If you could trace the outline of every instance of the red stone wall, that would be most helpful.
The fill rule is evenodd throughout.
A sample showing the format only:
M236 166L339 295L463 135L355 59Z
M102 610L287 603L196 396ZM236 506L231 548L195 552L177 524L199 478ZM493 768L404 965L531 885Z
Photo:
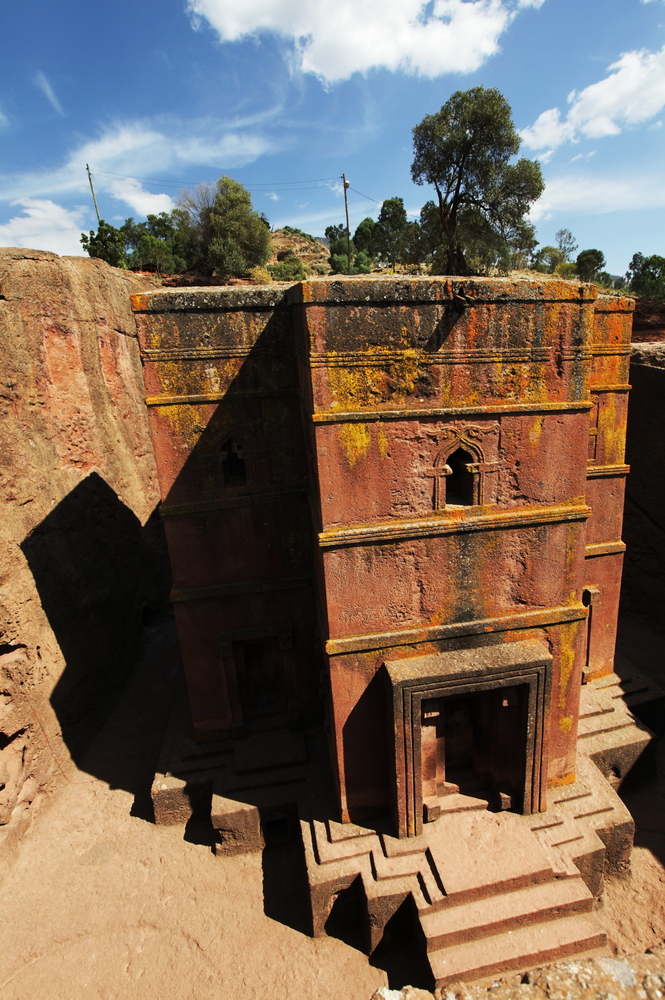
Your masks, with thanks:
M163 599L165 566L160 567L159 535L149 518L159 499L155 468L143 399L141 369L129 294L147 286L140 278L89 258L63 258L44 252L0 248L0 494L2 498L0 583L0 871L30 819L32 809L54 785L76 775L69 754L76 759L82 736L123 681L140 632L142 604Z
M603 611L592 611L591 663L608 665L615 617L625 410L625 347L631 303L603 298L597 310L595 287L552 280L355 279L313 280L287 289L274 288L152 293L134 297L171 555L178 619L198 739L240 736L255 726L242 701L243 643L279 640L287 703L303 719L314 719L321 645L326 653L332 761L337 773L342 817L359 821L388 807L396 784L385 664L406 658L532 639L552 655L545 727L545 771L553 785L574 781L579 693L586 661L591 581L584 564L591 561L603 592ZM445 463L458 445L472 456L473 500L445 505ZM241 486L227 484L221 470L228 441L241 442L248 480ZM587 462L591 440L593 471L587 496Z

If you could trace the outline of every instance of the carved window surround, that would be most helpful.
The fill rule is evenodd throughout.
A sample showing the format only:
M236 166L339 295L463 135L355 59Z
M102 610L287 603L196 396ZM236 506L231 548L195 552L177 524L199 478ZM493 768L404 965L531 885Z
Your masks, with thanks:
M456 421L446 425L436 437L440 449L434 461L432 469L426 472L426 476L433 479L433 509L440 512L451 506L446 504L446 477L452 474L452 470L448 463L450 456L459 449L465 450L475 458L474 462L465 465L473 477L473 493L471 506L489 505L495 502L497 491L497 482L494 476L502 466L498 457L499 449L500 427L499 422L475 423Z

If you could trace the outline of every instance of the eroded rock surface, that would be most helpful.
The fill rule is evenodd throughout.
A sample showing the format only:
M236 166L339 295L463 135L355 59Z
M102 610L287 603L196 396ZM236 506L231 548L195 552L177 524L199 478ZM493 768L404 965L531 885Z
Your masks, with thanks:
M78 747L84 743L83 718L91 727L120 684L140 632L141 609L159 603L168 575L156 522L151 516L159 497L143 399L142 378L129 295L148 287L145 280L91 258L62 258L47 252L0 247L0 499L4 508L0 527L0 874L32 812L31 808L57 780L65 780Z

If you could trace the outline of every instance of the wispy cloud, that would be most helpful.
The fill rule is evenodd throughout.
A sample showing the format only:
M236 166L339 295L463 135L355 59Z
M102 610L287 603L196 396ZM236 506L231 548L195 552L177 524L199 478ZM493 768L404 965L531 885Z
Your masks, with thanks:
M9 119L4 112L0 108L0 130L3 130L9 127L10 123Z
M126 203L137 213L169 210L173 203L170 194L147 191L141 178L161 178L189 176L183 186L196 181L197 168L214 168L220 172L249 163L277 146L272 141L257 130L234 129L222 122L207 120L187 122L171 120L154 123L137 121L120 123L106 127L98 138L85 142L74 149L62 165L47 171L0 176L0 200L13 200L28 197L40 198L81 192L85 196L87 189L86 162L93 170L96 189Z
M82 209L78 208L69 210L47 199L24 198L11 203L22 207L23 213L15 216L0 227L0 245L49 250L57 254L80 256L83 252L80 242Z
M248 0L241 3L230 3L226 0L186 0L196 27L204 18L214 29L223 43L268 33L276 34L291 41L293 68L316 75L328 85L346 79L354 73L380 68L433 78L446 73L471 73L499 51L499 39L521 8L542 6L543 0L380 0Z
M64 111L52 87L43 72L39 71L36 75L34 79L35 84L44 94L48 101L56 112L60 115L64 116Z
M533 221L540 221L549 218L557 212L592 214L665 207L665 190L659 177L646 174L612 177L588 176L569 174L548 181L544 194L533 207L530 215Z
M568 95L569 111L564 117L558 108L551 108L543 112L533 124L520 133L525 145L535 150L547 150L549 154L563 143L588 138L597 138L619 134L625 128L646 122L661 111L665 105L665 46L655 53L644 50L626 52L608 68L610 75L578 92L574 90Z

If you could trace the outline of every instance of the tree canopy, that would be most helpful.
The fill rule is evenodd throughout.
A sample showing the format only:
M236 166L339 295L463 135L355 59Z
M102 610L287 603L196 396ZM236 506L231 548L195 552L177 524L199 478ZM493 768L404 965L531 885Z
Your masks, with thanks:
M401 259L405 232L408 220L402 197L393 197L383 201L379 216L372 233L372 246L375 253L394 267L397 261Z
M599 281L601 272L605 265L605 258L603 252L597 249L587 249L578 254L576 261L576 265L577 273L583 281Z
M329 225L325 230L325 235L329 241L329 264L333 273L349 274L369 273L371 269L371 256L367 249L356 247L355 239L347 239L347 231L345 225ZM349 272L349 264L348 253L349 249L351 256L351 267Z
M215 184L201 184L195 190L182 192L179 206L173 212L147 216L145 221L137 223L130 217L118 230L101 220L96 233L82 234L81 242L90 256L97 256L115 266L154 269L166 274L194 269L206 274L226 278L247 273L252 267L261 266L268 260L271 252L269 221L252 208L251 196L241 184L223 175Z
M466 91L456 91L436 114L427 116L413 129L414 157L411 172L415 184L432 184L436 192L442 245L438 257L444 256L445 273L462 275L471 273L466 253L487 249L498 260L535 241L533 227L524 216L545 188L539 163L523 158L514 163L509 162L519 152L520 140L512 121L510 105L497 89L478 86Z
M641 253L636 253L632 257L626 279L630 289L642 297L649 299L661 301L665 300L665 258L658 255L645 256Z

